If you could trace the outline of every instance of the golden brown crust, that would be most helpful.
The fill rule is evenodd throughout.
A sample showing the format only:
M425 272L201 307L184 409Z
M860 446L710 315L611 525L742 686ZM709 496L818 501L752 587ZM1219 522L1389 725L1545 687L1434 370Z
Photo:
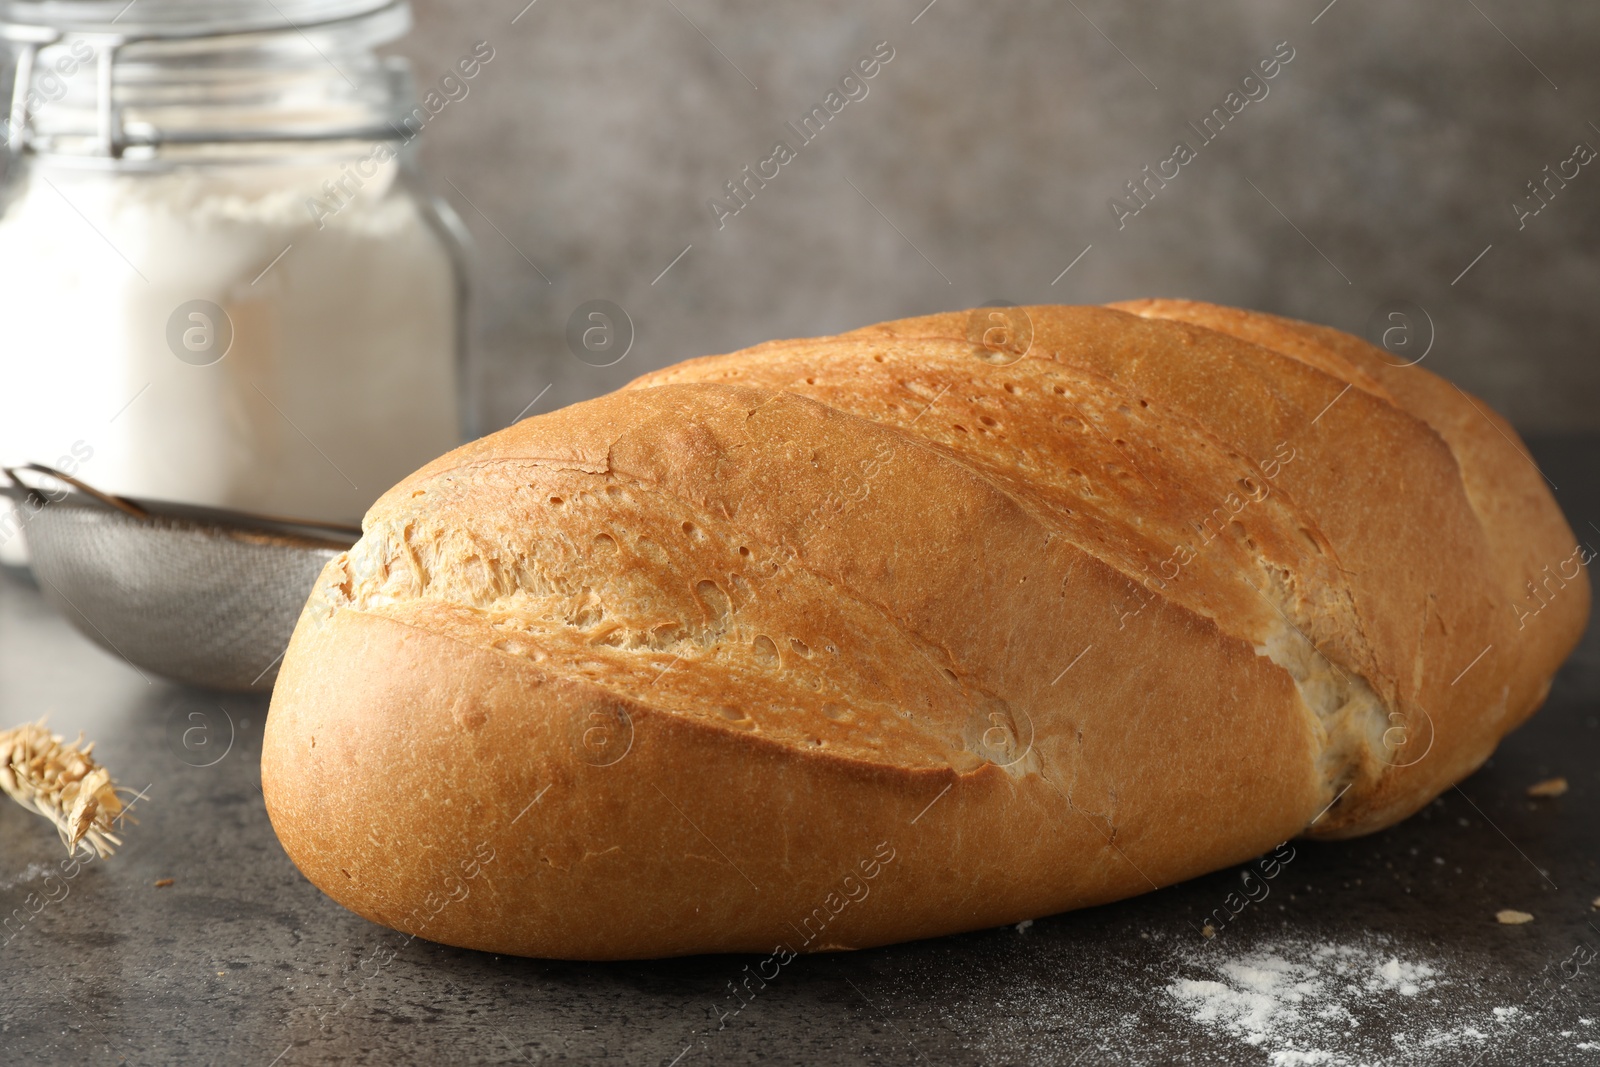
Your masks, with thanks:
M1475 610L1492 624L1477 651L1458 634L1437 643L1471 669L1432 689L1421 709L1438 707L1464 721L1446 724L1457 751L1442 750L1450 774L1392 777L1372 805L1383 825L1413 812L1442 788L1477 767L1501 737L1534 712L1547 695L1550 679L1585 629L1592 594L1582 563L1586 560L1534 461L1508 422L1454 384L1341 331L1269 315L1189 301L1149 300L1113 305L1138 314L1183 321L1213 329L1320 366L1337 362L1378 383L1395 404L1438 434L1454 454L1463 491L1478 522L1489 560L1484 571L1462 568L1472 595L1482 597ZM1453 540L1431 540L1426 510L1419 517L1418 528L1440 562L1452 565ZM1457 625L1457 616L1434 599L1429 606L1441 631ZM1430 592L1446 579L1442 574L1427 585ZM1461 600L1463 610L1474 611L1471 597ZM1355 833L1379 827L1356 825Z
M1587 615L1586 579L1572 578L1532 627L1513 610L1514 578L1569 533L1534 472L1503 463L1435 386L1396 376L1344 334L1202 305L1148 302L1122 309L1031 308L1032 349L1003 367L966 341L964 315L935 316L678 364L608 396L527 421L446 455L394 488L368 513L363 541L324 572L283 663L263 753L264 788L275 827L301 870L343 904L404 931L475 948L575 959L855 947L1006 922L1143 892L1255 854L1296 833L1359 834L1396 821L1473 768L1536 703Z

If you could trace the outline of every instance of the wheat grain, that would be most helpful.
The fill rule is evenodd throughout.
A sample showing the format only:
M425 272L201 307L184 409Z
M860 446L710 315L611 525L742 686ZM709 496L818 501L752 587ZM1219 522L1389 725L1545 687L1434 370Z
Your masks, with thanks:
M82 734L76 742L66 743L61 736L49 733L42 720L0 732L0 788L21 806L52 821L70 853L84 843L100 858L110 856L122 840L113 832L114 824L128 817L108 771L92 759L93 743L83 745Z

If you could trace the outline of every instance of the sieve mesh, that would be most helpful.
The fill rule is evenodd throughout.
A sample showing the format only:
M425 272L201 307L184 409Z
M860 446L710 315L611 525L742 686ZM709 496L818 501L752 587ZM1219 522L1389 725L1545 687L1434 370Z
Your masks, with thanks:
M49 496L15 485L5 491L20 503L26 497L24 533L42 595L87 637L142 671L184 683L228 690L269 689L302 608L322 567L356 540L359 531L143 501L124 502L80 491L52 491ZM112 504L133 505L122 511Z

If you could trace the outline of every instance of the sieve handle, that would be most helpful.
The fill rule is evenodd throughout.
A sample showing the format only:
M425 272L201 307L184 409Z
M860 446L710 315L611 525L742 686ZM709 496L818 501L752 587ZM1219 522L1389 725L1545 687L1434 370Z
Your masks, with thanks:
M125 513L142 521L148 520L150 516L145 510L126 500L99 490L72 476L43 464L29 463L20 468L0 467L12 483L32 493L42 496L39 490L18 477L18 470L26 470L46 475L69 485L105 506Z

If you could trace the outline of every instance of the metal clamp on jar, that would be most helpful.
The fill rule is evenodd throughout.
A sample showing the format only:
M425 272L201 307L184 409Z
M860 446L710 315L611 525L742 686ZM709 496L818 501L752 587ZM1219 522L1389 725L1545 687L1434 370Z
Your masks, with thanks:
M460 441L465 292L458 219L414 182L413 89L406 63L375 52L410 28L410 7L402 0L0 0L0 32L13 65L5 181L0 193L0 374L8 386L0 415L0 464L43 462L119 495L342 522L354 521L392 483ZM0 560L22 561L21 514L0 515Z

